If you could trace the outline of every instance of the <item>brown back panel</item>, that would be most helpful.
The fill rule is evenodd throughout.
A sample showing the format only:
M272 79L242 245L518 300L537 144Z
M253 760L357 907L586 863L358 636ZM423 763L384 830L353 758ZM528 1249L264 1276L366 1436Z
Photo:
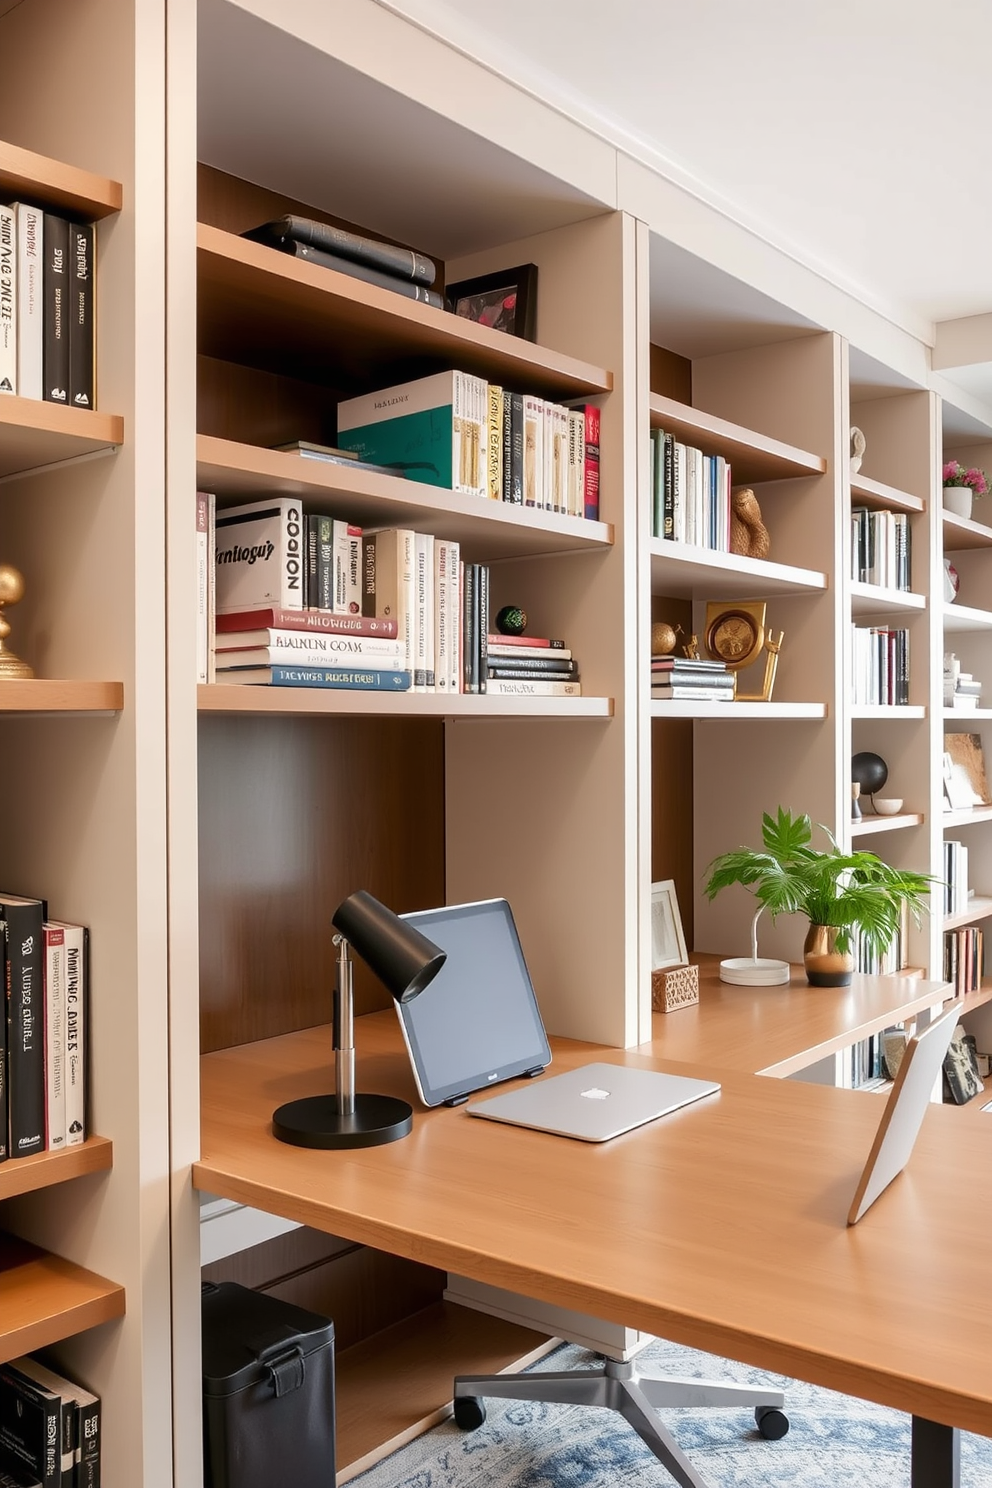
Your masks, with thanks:
M652 882L674 878L687 949L693 949L694 919L693 786L693 721L688 719L662 720L652 721ZM657 597L652 600L652 618L683 627L676 653L681 655L684 643L691 630L692 608L690 602Z
M691 407L692 401L692 365L691 361L661 346L652 344L650 348L649 379L651 392L672 398Z

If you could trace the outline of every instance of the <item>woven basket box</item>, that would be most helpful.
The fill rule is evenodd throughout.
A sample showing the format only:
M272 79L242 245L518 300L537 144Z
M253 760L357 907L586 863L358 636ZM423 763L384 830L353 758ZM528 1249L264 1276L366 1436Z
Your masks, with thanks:
M699 984L698 967L694 965L687 965L652 972L652 1007L654 1011L669 1012L679 1008L699 1003Z

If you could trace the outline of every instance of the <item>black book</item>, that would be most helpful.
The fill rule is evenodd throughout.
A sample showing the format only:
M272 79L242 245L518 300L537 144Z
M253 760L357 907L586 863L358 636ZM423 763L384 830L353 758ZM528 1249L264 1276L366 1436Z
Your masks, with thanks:
M10 1127L10 1156L17 1159L45 1149L45 1084L43 964L43 925L46 909L40 900L0 894L0 914L4 927L4 975L7 1013L9 1123Z
M479 610L478 605L478 565L465 562L463 572L462 619L462 661L465 693L479 693L478 649Z
M546 681L579 681L580 677L578 671L564 669L568 664L558 669L518 668L507 668L498 663L489 663L486 668L486 677L497 680Z
M504 451L504 500L514 504L523 504L524 427L523 410L523 398L521 394L506 392L504 396L504 409L509 415L508 443Z
M45 212L43 237L44 247L43 298L43 395L45 400L68 405L70 376L70 314L69 223L61 218Z
M12 1471L32 1473L44 1488L62 1488L62 1401L60 1395L30 1380L11 1364L0 1367L0 1466Z
M674 490L673 481L674 435L666 432L663 438L663 523L662 534L665 539L670 540L674 539Z
M318 542L319 538L318 517L309 513L305 518L305 528L304 605L308 608L315 608L319 606L318 571Z
M488 675L494 677L501 676L508 677L526 672L549 673L562 678L578 676L578 664L576 660L558 657L551 653L546 657L524 657L520 658L500 656L491 658L488 663Z
M476 620L477 630L477 649L478 691L485 694L488 660L488 622L489 600L489 569L487 565L478 565L478 580L477 584L478 604Z
M13 1361L12 1367L29 1380L60 1396L62 1404L62 1488L99 1488L101 1404L99 1397L28 1355Z
M94 408L95 388L94 355L94 297L95 249L94 230L92 226L73 223L69 225L69 401L72 406L88 409Z
M443 305L442 297L436 292L422 285L396 278L377 269L287 239L278 246L280 250L298 259L351 276L366 282L440 309Z
M431 286L436 280L436 266L432 260L412 250L362 236L322 222L293 215L287 215L243 233L246 238L284 250L287 243L297 243L336 257L367 266L389 276L424 286Z

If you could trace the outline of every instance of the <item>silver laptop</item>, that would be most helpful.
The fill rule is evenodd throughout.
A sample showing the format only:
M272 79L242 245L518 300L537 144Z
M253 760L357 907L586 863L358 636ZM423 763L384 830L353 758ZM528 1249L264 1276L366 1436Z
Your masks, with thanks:
M529 1127L590 1142L603 1142L719 1091L719 1083L623 1065L594 1063L561 1074L536 1079L534 1083L485 1100L470 1103L466 1109L473 1116Z

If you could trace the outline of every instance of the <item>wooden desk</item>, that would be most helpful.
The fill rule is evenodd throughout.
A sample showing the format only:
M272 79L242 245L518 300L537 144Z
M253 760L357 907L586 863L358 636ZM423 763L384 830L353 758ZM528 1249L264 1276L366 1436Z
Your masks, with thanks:
M954 1107L929 1110L911 1164L855 1229L846 1228L846 1213L881 1110L869 1095L725 1070L720 1095L599 1147L474 1119L463 1109L421 1110L394 1017L386 1012L358 1019L358 1088L410 1098L416 1111L413 1135L393 1145L354 1152L313 1152L282 1145L269 1135L271 1110L285 1100L332 1088L330 1033L318 1028L205 1056L202 1062L202 1157L192 1172L197 1187L417 1261L888 1405L933 1421L992 1436L992 1290L988 1283L985 1201L971 1176L987 1172L992 1152L992 1123L961 1122ZM645 1054L554 1040L555 1070L595 1060L645 1066Z

